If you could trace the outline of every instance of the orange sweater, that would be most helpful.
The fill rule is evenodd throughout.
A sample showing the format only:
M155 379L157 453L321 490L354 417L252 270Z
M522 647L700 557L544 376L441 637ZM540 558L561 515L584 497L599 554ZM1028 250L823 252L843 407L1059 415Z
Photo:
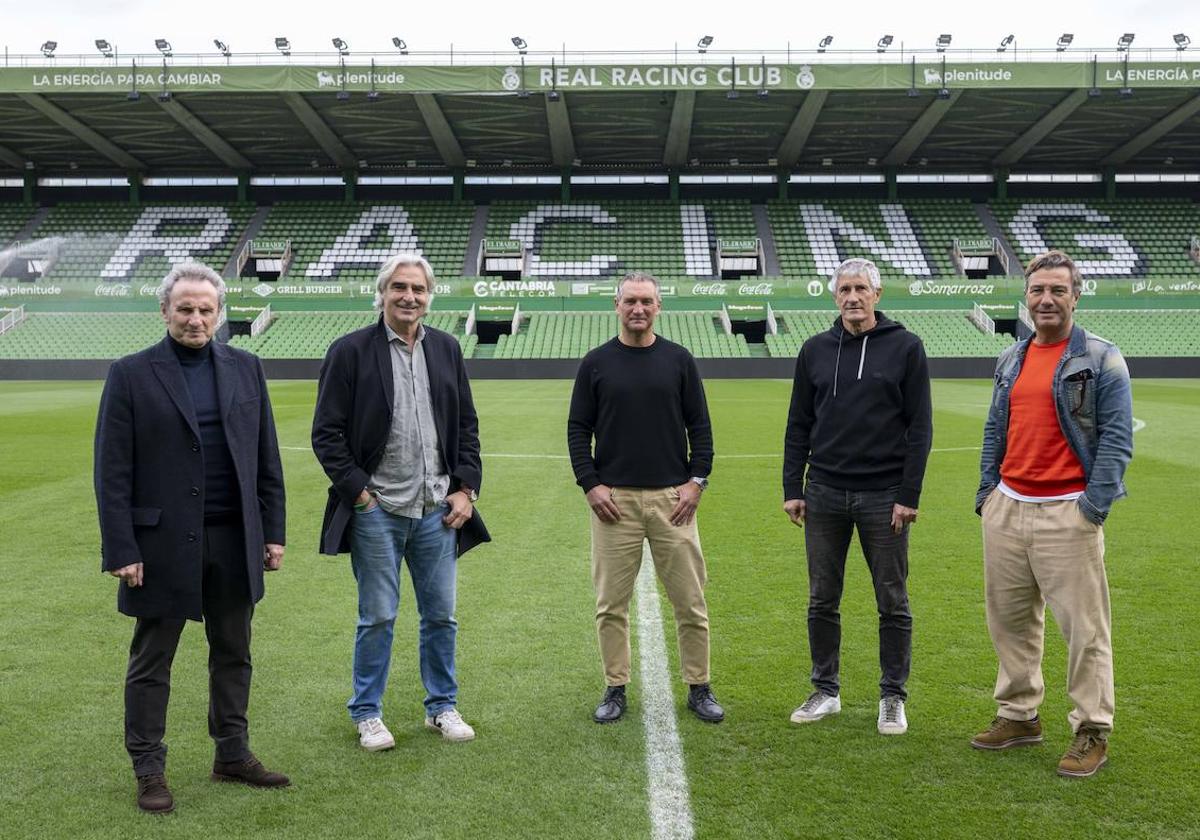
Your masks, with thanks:
M1065 340L1048 346L1030 342L1024 363L1010 395L1010 410L1006 451L1000 472L1005 484L1021 495L1035 497L1052 497L1083 491L1086 487L1085 475L1081 464L1070 448L1061 430L1055 408L1052 387L1054 371L1069 341Z

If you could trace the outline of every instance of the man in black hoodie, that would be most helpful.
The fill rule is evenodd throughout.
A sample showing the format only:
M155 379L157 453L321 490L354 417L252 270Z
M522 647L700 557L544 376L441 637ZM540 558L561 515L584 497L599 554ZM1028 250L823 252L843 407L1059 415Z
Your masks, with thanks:
M809 337L798 355L784 446L784 510L796 526L808 525L805 534L809 576L808 624L814 691L791 716L792 723L808 723L839 712L840 602L849 543L856 526L874 587L879 615L880 699L877 729L882 734L902 734L907 730L905 685L911 665L911 617L906 586L909 525L917 518L919 497L932 438L930 383L926 356L920 339L875 309L882 292L877 266L865 259L847 259L834 272L830 287L841 314L829 331Z

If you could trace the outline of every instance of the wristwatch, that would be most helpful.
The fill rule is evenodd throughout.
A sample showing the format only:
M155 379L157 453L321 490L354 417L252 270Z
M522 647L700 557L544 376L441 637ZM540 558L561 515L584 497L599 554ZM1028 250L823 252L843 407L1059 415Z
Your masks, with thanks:
M705 477L699 477L693 476L691 479L692 482L698 485L701 491L706 490L709 484L709 480Z
M479 496L476 490L465 485L460 485L459 491L466 491L468 495L471 502L474 503L478 500Z

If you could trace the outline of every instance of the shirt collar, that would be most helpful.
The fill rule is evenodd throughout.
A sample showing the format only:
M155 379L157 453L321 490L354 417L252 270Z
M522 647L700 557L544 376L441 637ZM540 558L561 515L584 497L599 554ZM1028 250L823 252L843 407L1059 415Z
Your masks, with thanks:
M386 320L383 321L388 342L399 341L407 347L407 342L387 324ZM418 344L422 342L425 336L425 329L423 324L419 324L415 342L413 344Z

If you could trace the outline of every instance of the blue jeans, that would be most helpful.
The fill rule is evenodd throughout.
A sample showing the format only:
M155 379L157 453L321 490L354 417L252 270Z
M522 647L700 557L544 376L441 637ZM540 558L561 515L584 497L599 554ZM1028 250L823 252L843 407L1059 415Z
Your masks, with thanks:
M351 538L351 561L358 588L358 616L353 665L353 695L347 705L353 722L382 716L382 699L389 673L394 624L398 611L400 563L406 559L412 581L419 615L419 655L421 678L427 693L424 702L426 714L432 716L455 706L457 693L455 667L456 532L441 521L447 510L443 504L420 519L394 515L377 506L364 513L354 513Z
M812 663L812 681L815 687L829 695L839 695L840 637L840 602L843 590L845 565L853 529L857 528L860 542L872 578L879 617L880 695L907 698L905 687L911 665L912 620L906 586L908 570L908 525L898 535L891 530L891 518L898 488L876 491L843 490L810 481L805 489L806 510L805 535L809 575L808 631Z

